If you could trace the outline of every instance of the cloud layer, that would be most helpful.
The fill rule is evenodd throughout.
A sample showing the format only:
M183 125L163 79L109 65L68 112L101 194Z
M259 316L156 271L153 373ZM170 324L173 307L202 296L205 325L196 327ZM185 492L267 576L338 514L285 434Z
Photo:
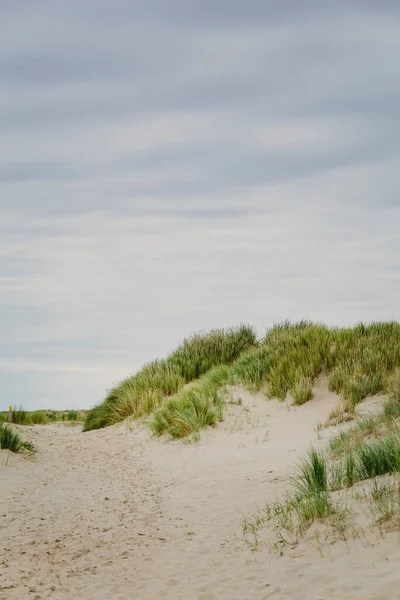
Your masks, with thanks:
M151 358L163 356L194 330L250 322L261 332L277 320L307 318L335 324L399 318L400 294L400 174L400 61L400 11L397 2L305 2L169 1L87 0L62 3L39 0L12 4L2 10L2 34L0 42L0 154L0 393L4 404L22 404L26 407L88 407L101 400L104 390Z

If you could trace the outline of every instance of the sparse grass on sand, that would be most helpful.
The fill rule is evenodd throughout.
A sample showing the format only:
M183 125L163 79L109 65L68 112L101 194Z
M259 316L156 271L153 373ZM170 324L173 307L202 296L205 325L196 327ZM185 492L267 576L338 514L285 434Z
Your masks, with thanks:
M136 418L150 415L150 428L157 435L167 433L173 437L183 437L221 420L225 403L225 390L228 385L240 384L252 392L261 391L266 397L284 400L290 391L296 405L301 405L313 398L313 382L323 370L328 374L329 389L342 396L342 402L331 419L336 423L354 417L356 405L370 395L388 391L393 377L400 365L400 325L396 323L376 323L344 329L332 328L303 321L296 324L284 323L271 328L262 339L257 342L253 329L247 326L226 330L218 330L189 338L166 359L148 364L138 374L125 380L111 390L104 401L89 411L84 426L85 431L114 424L130 416Z
M366 500L373 518L371 526L377 526L381 531L400 528L400 372L397 368L388 379L387 387L388 395L379 414L361 419L351 428L342 432L330 441L327 453L311 448L299 466L296 476L291 479L294 490L282 500L268 505L251 517L243 521L242 528L245 539L250 542L254 550L259 546L260 530L271 524L271 545L282 553L283 546L296 544L316 520L324 524L326 536L345 539L351 534L358 535L354 522L354 516L346 503L352 490L351 500Z
M23 441L20 437L17 431L15 431L11 425L5 424L0 424L0 449L7 449L15 453L25 451L34 452L34 447L32 443L27 441Z

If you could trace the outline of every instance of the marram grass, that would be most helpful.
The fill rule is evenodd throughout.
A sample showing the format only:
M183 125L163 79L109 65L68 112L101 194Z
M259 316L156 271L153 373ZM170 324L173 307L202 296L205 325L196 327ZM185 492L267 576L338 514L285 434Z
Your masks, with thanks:
M7 449L14 453L26 451L33 452L35 448L31 442L23 441L16 430L11 426L7 424L0 424L0 449Z
M174 437L181 437L209 425L213 426L222 418L224 402L223 393L227 385L240 384L252 392L260 391L268 398L286 399L289 391L299 406L313 398L313 383L321 372L327 372L330 389L342 396L344 412L353 414L358 403L370 395L391 390L400 376L400 326L397 322L361 324L353 328L332 328L304 321L296 324L284 323L271 328L258 342L252 327L245 326L224 330L214 330L207 334L197 334L185 340L178 349L164 360L155 361L147 365L137 374L123 381L110 391L104 401L89 411L84 426L85 431L114 424L130 416L137 418L150 416L150 427L155 434L168 433ZM397 411L400 400L392 391L392 404L387 410Z
M206 334L197 334L185 340L167 359L153 362L147 365L137 374L123 381L109 392L104 401L89 412L84 425L85 431L111 425L123 420L129 416L142 417L152 413L160 407L164 399L175 395L188 383L198 378L217 366L230 364L245 351L252 347L256 344L256 337L252 328L242 325L237 328L214 330Z

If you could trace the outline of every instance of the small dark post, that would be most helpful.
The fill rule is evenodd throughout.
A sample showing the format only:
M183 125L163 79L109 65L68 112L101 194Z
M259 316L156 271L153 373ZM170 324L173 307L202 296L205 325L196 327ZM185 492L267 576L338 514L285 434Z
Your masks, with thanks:
M12 406L9 406L8 418L8 422L11 423L12 423L13 419L13 411Z

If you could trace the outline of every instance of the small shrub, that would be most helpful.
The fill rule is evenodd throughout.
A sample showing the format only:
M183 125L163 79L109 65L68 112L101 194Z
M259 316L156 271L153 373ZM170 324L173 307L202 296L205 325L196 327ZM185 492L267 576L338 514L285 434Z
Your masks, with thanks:
M78 411L76 410L70 410L67 415L67 420L70 421L77 421L78 419ZM64 418L64 415L63 416Z

